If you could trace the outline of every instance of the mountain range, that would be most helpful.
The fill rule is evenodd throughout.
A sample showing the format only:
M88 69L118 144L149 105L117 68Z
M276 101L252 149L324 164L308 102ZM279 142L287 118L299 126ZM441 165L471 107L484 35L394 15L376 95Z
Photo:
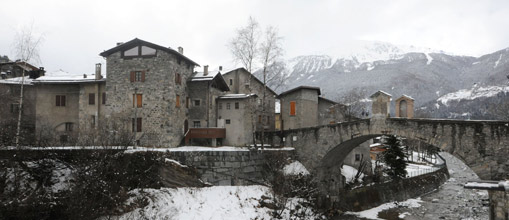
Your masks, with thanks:
M474 85L479 87L508 85L509 63L509 48L498 51L478 57L456 55L437 50L424 48L397 46L389 43L377 42L370 42L362 47L361 52L341 57L333 57L329 55L314 55L298 56L287 61L287 68L285 84L278 92L302 85L322 87L322 94L328 98L335 99L346 95L351 91L355 89L369 95L379 90L392 94L394 99L404 94L414 98L416 107L426 105L437 100L441 96L464 89L471 89Z

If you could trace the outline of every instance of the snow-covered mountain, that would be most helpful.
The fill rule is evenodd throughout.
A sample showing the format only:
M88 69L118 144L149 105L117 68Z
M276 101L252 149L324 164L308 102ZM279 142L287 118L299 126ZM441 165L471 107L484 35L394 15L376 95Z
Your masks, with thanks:
M488 119L505 120L509 119L508 110L509 112L509 86L485 86L483 87L476 84L472 88L459 90L455 92L449 93L442 96L435 100L428 103L417 109L417 114L419 114L431 117L448 118L475 119Z
M368 95L380 89L390 93L396 98L403 94L410 95L416 99L416 106L435 100L444 94L450 93L463 89L470 89L474 83L480 86L488 86L505 85L509 81L506 77L509 72L509 48L479 57L453 55L439 50L409 46L402 46L379 42L361 45L360 50L345 52L344 56L339 56L337 52L331 55L317 55L299 56L289 60L287 64L288 72L284 87L277 92L303 85L318 86L322 88L322 93L329 98L341 97L356 88L364 91Z

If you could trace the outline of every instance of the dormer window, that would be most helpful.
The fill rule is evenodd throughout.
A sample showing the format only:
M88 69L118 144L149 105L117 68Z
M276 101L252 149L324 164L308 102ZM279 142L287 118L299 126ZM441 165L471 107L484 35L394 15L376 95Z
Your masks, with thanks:
M151 57L156 56L157 50L153 48L146 46L136 46L122 52L122 57L125 58L145 57Z

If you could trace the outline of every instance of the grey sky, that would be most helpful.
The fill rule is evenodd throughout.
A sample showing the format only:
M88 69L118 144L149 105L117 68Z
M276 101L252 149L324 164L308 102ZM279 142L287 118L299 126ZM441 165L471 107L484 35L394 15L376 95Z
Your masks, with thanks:
M14 59L11 48L16 29L33 21L36 31L44 34L45 41L41 49L41 65L51 71L60 69L77 74L94 72L94 63L105 61L97 54L114 46L116 42L126 42L136 37L164 46L175 48L182 45L185 55L202 65L219 66L232 66L232 61L226 45L235 33L235 29L245 24L249 16L256 18L262 26L271 25L278 27L283 38L287 58L302 55L318 54L332 47L336 50L347 49L353 40L372 40L425 47L447 51L457 54L477 56L509 47L509 1L504 0L496 1L463 0L449 1L442 0L348 1L318 0L260 0L200 1L196 0L160 1L117 1L95 0L80 1L66 0L19 0L4 2L0 9L0 55L5 54Z

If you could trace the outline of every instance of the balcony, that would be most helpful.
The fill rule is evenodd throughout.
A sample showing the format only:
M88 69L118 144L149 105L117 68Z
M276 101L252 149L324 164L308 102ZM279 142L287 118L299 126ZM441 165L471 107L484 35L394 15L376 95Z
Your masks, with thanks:
M220 138L225 138L226 136L226 129L224 128L190 128L186 134L185 137L185 144L188 145L190 140L190 139L197 138L209 138L214 140L213 143L215 143L215 139Z

